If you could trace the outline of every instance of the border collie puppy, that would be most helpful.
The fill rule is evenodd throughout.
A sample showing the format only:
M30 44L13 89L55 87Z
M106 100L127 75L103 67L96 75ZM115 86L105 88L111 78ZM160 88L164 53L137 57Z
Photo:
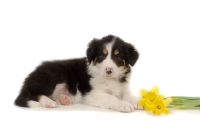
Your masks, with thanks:
M104 108L110 109L123 112L131 112L139 107L136 102L135 98L131 94L129 87L129 82L131 71L131 66L134 66L139 56L137 51L134 46L130 44L115 36L110 35L104 37L101 39L93 39L89 44L86 53L87 57L83 58L75 59L49 62L49 61L44 62L33 71L25 80L19 95L15 100L15 104L22 107L29 107L40 106L50 108L54 108L58 105L68 105L72 104L81 103L99 107Z

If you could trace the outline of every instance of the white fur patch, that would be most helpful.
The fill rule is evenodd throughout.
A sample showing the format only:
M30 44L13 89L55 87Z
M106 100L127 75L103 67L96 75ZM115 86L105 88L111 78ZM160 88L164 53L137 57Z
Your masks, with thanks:
M120 83L119 81L114 78L108 78L100 76L96 76L95 78L91 78L90 82L91 86L92 84L93 90L84 97L84 103L87 104L100 107L103 108L109 108L117 111L126 112L132 112L134 109L135 102L136 102L132 96L128 92L128 83Z
M69 92L67 88L67 84L65 83L59 83L61 84L57 84L52 95L51 96L52 99L56 100L57 103L60 104L59 101L59 97L60 95L64 95L68 96L71 102L70 103L70 104L74 103L72 104L81 103L82 101L82 95L80 91L79 92L78 88L77 88L77 92L75 96L69 93ZM77 87L78 87L79 84L77 84Z
M57 100L60 95L62 94L69 95L69 93L67 89L67 84L65 83L59 83L61 84L57 84L52 95L51 94L51 98L54 100Z
M40 107L41 106L39 102L31 100L27 102L28 107Z
M73 104L82 103L83 99L81 92L77 89L77 92L75 96L74 96L70 94L69 96L71 99L73 103Z
M46 96L42 95L39 100L40 105L43 107L51 108L55 108L57 106L56 102L52 100Z

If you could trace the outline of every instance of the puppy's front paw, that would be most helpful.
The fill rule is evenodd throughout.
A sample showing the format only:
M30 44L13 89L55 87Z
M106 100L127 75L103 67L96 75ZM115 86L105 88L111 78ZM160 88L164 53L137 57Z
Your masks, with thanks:
M123 101L121 101L118 107L118 111L125 113L129 113L133 111L134 109L133 105L127 102Z
M143 106L142 106L138 104L136 99L132 98L126 101L130 103L133 105L133 106L135 110L143 110L144 109Z

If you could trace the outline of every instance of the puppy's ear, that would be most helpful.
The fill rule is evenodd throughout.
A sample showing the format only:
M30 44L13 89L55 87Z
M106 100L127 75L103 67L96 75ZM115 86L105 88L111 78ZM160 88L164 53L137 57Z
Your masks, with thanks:
M100 41L97 39L93 39L88 45L88 47L86 53L89 64L91 63L91 62L95 57L95 45Z
M134 66L139 57L139 54L133 45L129 44L128 43L126 50L127 48L126 55L127 59L129 64L132 66Z

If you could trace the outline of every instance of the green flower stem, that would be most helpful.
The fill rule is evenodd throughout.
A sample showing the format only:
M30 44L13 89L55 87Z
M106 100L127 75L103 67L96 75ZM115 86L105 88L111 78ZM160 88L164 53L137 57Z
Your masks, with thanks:
M170 108L181 109L200 109L200 107L192 106L187 106L181 105L179 106L169 106L166 108Z
M186 103L193 104L200 104L200 101L198 100L194 100L190 101L186 100L187 101L179 101L175 102L177 101L173 101L169 104L188 104Z
M182 96L171 96L170 98L185 99L194 100L200 100L200 97L194 97Z
M169 108L185 109L200 109L200 97L194 97L178 96L171 96L170 98L174 99L173 100L168 107Z

